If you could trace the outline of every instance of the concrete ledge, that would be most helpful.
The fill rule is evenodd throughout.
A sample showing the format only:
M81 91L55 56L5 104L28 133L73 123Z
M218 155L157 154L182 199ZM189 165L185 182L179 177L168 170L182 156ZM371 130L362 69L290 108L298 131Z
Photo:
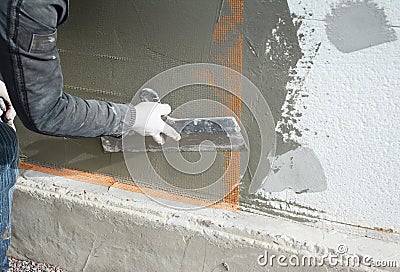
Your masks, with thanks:
M10 256L55 264L69 271L293 271L293 267L279 267L276 262L273 267L259 265L256 260L267 251L269 255L284 255L288 258L292 255L322 257L330 252L334 253L340 244L347 246L349 253L361 256L370 256L377 260L395 260L400 264L400 248L398 236L394 233L392 241L379 240L337 231L332 226L316 227L280 218L260 215L244 212L233 213L214 209L203 209L191 211L181 211L162 206L142 195L113 188L85 183L28 170L21 170L21 176L16 187L13 211L13 235ZM319 267L312 271L341 271L343 267ZM351 270L353 271L377 271L380 269L364 267ZM302 267L295 271L310 271L310 267Z

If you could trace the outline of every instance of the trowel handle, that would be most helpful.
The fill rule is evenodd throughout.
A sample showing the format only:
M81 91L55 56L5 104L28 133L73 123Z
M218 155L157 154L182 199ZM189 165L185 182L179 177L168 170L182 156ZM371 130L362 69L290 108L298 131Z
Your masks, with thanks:
M7 107L3 98L1 96L0 99L0 110L4 112L7 111Z
M141 90L139 96L141 102L154 102L161 103L160 98L158 94L155 90L149 88L145 88Z
M150 88L145 88L140 91L139 96L141 102L154 102L161 103L160 97L156 91ZM167 116L162 116L162 120L168 123L169 122L173 122L171 118Z

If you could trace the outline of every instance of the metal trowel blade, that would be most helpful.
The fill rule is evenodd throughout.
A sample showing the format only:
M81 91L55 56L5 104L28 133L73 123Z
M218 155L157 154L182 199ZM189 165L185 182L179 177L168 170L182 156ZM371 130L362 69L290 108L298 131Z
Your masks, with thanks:
M120 152L124 151L129 152L164 151L236 151L247 150L245 140L243 136L239 125L234 117L191 118L177 119L169 117L164 121L181 134L181 140L176 142L170 138L166 137L166 141L164 145L159 145L150 137L144 137L137 135L131 135L128 133L124 138L106 137L101 138L103 148L105 152Z

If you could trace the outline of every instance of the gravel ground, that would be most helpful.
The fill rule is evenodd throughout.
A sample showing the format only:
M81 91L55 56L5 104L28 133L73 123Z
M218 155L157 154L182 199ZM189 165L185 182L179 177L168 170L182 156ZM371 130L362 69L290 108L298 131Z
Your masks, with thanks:
M63 270L62 269L55 266L43 263L36 263L32 261L26 261L18 260L13 258L9 258L10 266L10 270L9 268L8 272L67 272Z

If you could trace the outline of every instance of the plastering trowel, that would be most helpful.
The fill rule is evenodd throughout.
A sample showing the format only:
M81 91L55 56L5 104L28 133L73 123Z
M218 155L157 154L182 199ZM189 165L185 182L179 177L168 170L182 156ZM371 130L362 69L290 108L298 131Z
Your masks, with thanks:
M106 137L101 138L104 151L109 152L119 152L123 151L132 152L159 151L163 150L196 151L212 151L216 150L220 151L241 150L245 150L246 146L245 141L240 128L235 118L231 116L225 117L197 118L190 118L178 119L167 116L163 116L163 120L181 134L181 139L178 143L167 137L166 142L162 146L158 144L150 137L146 137L144 142L142 136L127 134L124 138ZM156 91L146 88L141 90L139 98L143 102L156 102L160 103L160 98Z

